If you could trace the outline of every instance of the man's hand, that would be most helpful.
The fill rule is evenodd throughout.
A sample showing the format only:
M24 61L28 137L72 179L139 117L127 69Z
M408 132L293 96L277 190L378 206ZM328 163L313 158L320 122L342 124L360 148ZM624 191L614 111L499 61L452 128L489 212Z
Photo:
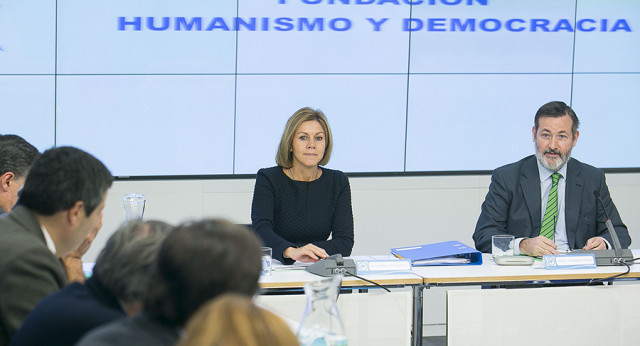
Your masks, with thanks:
M325 250L319 247L312 244L308 244L299 248L290 247L285 250L283 254L285 257L293 259L297 261L308 263L313 263L318 261L321 259L328 257L328 255Z
M102 218L100 218L100 223L96 228L89 232L83 241L78 247L78 248L71 252L67 257L71 257L81 259L84 254L88 251L93 241L97 235L102 226Z
M557 246L554 242L547 238L543 236L539 236L534 238L527 238L522 240L519 246L521 254L522 253L533 256L540 256L552 254L558 254Z
M62 261L65 267L67 275L68 283L76 282L85 283L85 278L81 258L87 252L102 226L102 213L100 216L100 221L96 228L89 232L83 241L76 250L73 251L63 258Z
M607 249L607 247L606 243L602 237L593 237L588 240L586 245L582 248L585 250L603 250Z

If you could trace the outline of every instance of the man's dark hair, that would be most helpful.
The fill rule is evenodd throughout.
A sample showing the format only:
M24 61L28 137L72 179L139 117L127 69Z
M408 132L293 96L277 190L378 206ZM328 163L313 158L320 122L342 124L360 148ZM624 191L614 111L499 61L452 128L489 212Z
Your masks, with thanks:
M57 212L70 209L78 201L84 202L85 213L89 215L99 206L107 189L112 185L113 178L108 169L97 159L91 155L79 149L72 147L58 147L45 151L42 155L34 164L30 171L23 188L18 204L23 205L41 215L52 215Z
M10 134L6 135L0 135L0 175L10 172L14 173L16 180L26 176L33 164L40 155L39 150L19 136Z
M260 242L250 230L223 220L204 220L178 226L162 243L158 256L152 281L147 295L144 301L145 310L154 318L165 323L176 326L182 326L196 310L207 301L223 293L236 293L248 296L254 295L258 288L258 281L261 269L261 257Z
M569 115L572 120L572 135L575 137L577 130L579 126L579 120L575 112L568 105L561 101L554 101L547 103L540 107L535 116L534 122L536 133L539 127L539 119L542 117L555 117L555 118L564 116Z
M135 220L122 225L109 239L97 258L93 272L93 276L111 293L120 300L126 303L130 303L142 300L148 289L152 269L156 261L157 254L162 242L174 227L162 221L147 221Z

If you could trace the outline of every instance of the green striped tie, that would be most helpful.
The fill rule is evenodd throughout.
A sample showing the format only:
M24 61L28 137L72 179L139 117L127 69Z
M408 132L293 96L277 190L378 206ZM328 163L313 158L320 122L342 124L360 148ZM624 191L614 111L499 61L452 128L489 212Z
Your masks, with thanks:
M554 239L555 225L557 217L558 211L558 182L561 176L561 173L552 173L552 184L551 188L549 192L548 200L540 232L540 235L548 238L552 240Z

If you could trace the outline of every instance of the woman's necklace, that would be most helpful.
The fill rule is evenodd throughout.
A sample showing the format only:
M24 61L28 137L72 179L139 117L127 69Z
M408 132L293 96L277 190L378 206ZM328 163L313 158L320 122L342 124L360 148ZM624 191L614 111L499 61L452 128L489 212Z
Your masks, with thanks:
M317 179L319 174L319 167L317 167L316 173L315 177L311 180L308 181L313 181ZM292 169L293 168L289 168L289 172L292 180L296 180L293 174Z

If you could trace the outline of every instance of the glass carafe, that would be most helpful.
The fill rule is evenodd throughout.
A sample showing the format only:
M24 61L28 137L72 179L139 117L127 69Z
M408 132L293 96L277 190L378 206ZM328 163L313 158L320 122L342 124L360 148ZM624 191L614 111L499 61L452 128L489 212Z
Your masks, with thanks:
M337 299L337 293L342 280L342 275L337 275L325 279L308 283L304 285L304 289L307 301L305 311L298 332L298 338L302 346L343 346L347 345L347 339L341 319L339 315L336 303Z

